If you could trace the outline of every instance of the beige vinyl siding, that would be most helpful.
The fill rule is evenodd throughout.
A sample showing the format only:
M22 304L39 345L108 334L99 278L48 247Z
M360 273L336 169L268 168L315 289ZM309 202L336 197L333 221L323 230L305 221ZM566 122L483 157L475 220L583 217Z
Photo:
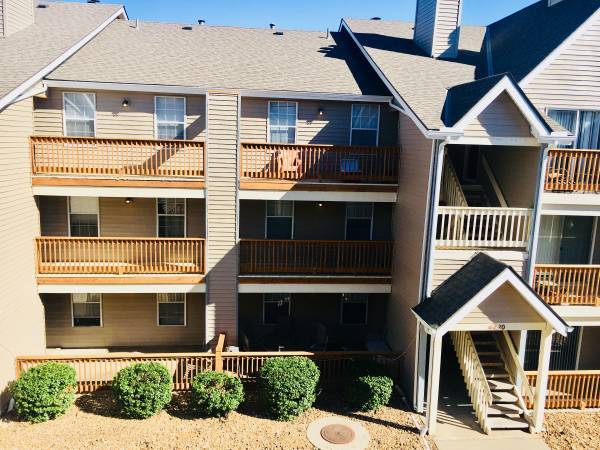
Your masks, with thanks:
M433 45L433 57L456 58L458 49L459 33L458 29L460 16L461 0L438 0L438 9L436 21L437 25Z
M522 137L526 138L531 137L530 125L508 94L504 93L497 98L470 124L465 129L465 137L472 137L485 138L494 137Z
M34 20L33 5L33 0L0 0L0 35L8 36L21 30L33 24Z
M157 307L156 294L102 294L102 327L72 327L71 302L69 294L43 294L46 317L46 337L47 347L76 348L98 348L128 346L141 346L196 345L200 348L204 343L204 294L187 294L186 305L186 326L157 326Z
M546 67L542 70L524 87L524 91L538 108L553 107L572 109L589 109L600 110L600 54L598 50L600 43L600 15L596 14L595 19L586 30L570 44Z
M401 190L395 206L394 221L394 254L392 274L392 291L388 305L386 336L388 342L394 350L406 352L402 359L402 379L405 392L412 392L415 366L415 334L417 326L416 320L410 309L420 301L420 292L428 197L429 193L428 184L432 152L432 141L425 138L410 119L400 114L399 127L401 150L398 182Z
M43 308L36 289L34 257L34 239L39 233L39 222L38 211L32 193L28 137L32 132L32 101L28 99L12 105L0 112L0 200L0 279L4 288L0 300L0 408L4 406L7 399L6 384L15 376L14 358L19 355L42 353L45 345L43 325L44 321Z
M38 205L40 218L41 232L41 236L69 236L68 206L68 197L52 196L40 196L38 199Z
M208 128L206 190L207 226L207 290L208 296L206 310L206 339L209 343L222 331L227 332L228 343L237 343L237 285L238 263L237 232L237 187L238 165L238 141L240 98L238 94L226 92L208 92L207 97L207 122Z
M417 9L415 25L414 41L427 53L431 56L433 47L433 36L436 23L436 14L437 0L417 0Z
M96 137L107 138L128 138L153 139L155 135L154 103L155 95L145 93L99 91L96 93ZM49 89L47 99L35 99L35 105L34 122L36 135L44 135L63 136L63 90L57 89ZM193 140L205 140L205 96L186 96L186 139ZM129 100L129 108L123 108L122 102L125 97Z
M432 278L432 288L434 289L460 269L478 253L477 251L461 250L436 250L434 253L434 262ZM486 252L491 256L514 268L517 273L521 276L525 276L527 257L527 253L518 251L503 251L499 252Z
M4 0L0 0L0 37L4 37L5 36L4 23L5 22L4 17L5 12L4 5Z
M205 203L204 199L187 199L186 212L186 228L187 237L206 237L206 218Z

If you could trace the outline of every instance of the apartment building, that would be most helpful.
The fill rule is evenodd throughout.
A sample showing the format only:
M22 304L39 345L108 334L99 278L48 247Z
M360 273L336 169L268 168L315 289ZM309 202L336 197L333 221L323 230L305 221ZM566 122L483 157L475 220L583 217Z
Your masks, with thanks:
M15 357L26 355L101 355L115 352L166 353L200 352L211 347L220 333L226 333L227 344L243 351L395 351L401 368L399 383L420 411L426 411L428 431L435 434L441 373L450 374L458 362L482 428L541 428L548 387L555 370L568 371L574 383L597 383L572 401L592 405L600 401L597 381L600 364L593 344L600 330L597 258L599 123L596 47L600 24L600 1L542 0L487 27L461 26L461 0L418 0L415 22L343 19L337 33L153 23L129 20L122 6L97 4L35 3L5 0L2 12L0 50L8 62L0 71L6 81L0 93L0 147L4 155L1 271L9 290L1 302L2 384L13 378ZM28 11L19 26L10 11Z

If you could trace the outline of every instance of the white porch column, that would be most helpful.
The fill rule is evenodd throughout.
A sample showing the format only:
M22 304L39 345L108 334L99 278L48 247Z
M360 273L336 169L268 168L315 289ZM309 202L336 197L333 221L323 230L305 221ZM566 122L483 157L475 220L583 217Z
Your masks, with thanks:
M552 338L554 330L550 328L546 328L541 334L540 349L538 363L538 371L537 375L535 397L533 417L534 428L537 433L542 431L544 416L548 376L551 350Z
M429 370L428 383L427 411L426 422L429 435L435 434L437 423L437 418L439 394L440 370L441 363L442 343L443 335L432 335L430 346Z

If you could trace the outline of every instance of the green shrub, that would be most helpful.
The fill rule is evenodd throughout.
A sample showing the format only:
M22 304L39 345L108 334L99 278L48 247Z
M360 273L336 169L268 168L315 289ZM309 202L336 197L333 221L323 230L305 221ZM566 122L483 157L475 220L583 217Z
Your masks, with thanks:
M166 367L161 364L153 362L149 363L137 363L120 370L113 380L112 387L116 400L121 412L125 417L136 418L147 418L159 412L171 401L173 384L171 375Z
M393 390L393 379L389 377L386 369L380 365L373 362L358 362L349 369L347 379L345 383L345 399L357 409L361 411L372 411L388 404L390 400Z
M260 370L259 379L259 388L261 399L265 404L268 414L278 420L290 421L312 406L316 398L316 390L320 374L319 370L315 363L304 357L279 357L268 359Z
M221 372L208 371L200 373L194 377L192 384L192 392L191 394L192 406L202 415L214 417L221 417L225 416L230 412L236 410L240 404L244 399L244 392L242 383L238 377Z
M22 374L18 380L13 383L11 389L15 402L15 408L18 415L22 418L31 422L43 422L61 415L65 413L73 403L77 386L75 369L68 365L54 362L50 362L33 367Z

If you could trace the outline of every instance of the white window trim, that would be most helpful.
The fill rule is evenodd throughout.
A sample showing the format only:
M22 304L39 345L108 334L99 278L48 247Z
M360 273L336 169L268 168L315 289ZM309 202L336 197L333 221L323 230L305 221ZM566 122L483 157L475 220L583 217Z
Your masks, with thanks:
M265 200L265 209L264 232L264 238L268 240L267 233L267 228L268 218L273 217L291 217L292 221L291 222L291 240L295 239L294 238L295 220L295 201L291 201L292 205L292 216L270 216L268 213L268 202L273 201L275 202L280 201L287 201L285 200Z
M156 294L156 326L161 327L187 327L187 293L183 293L184 315L184 320L182 325L160 325L160 314L159 305L162 303L182 303L180 302L161 302L159 299L159 294Z
M294 145L297 143L298 125L299 105L299 101L279 100L268 100L267 111L267 143L271 143L270 120L270 107L272 103L294 103L296 110L296 116L294 128L294 142L287 145Z
M600 112L599 110L591 109L580 109L565 107L553 107L549 106L545 108L545 114L549 116L549 111L571 111L576 112L575 125L575 129L574 133L575 139L571 142L572 147L566 147L566 149L570 149L574 150L578 147L576 147L579 135L580 127L580 116L582 111L596 112Z
M76 326L74 322L74 310L73 293L71 293L69 297L70 297L71 320L71 327L74 328L96 328L103 327L103 294L98 294L100 298L100 303L99 301L100 307L100 324L96 326Z
M369 240L373 240L374 217L374 207L375 203L373 202L365 202L371 204L371 214L370 233ZM345 213L344 234L344 240L347 240L348 216L348 207L350 203L355 203L353 202L346 202L345 205Z
M355 106L365 106L361 104L352 104L351 107L350 122L350 126L349 145L354 145L352 141L353 130L368 130L372 131L372 128L354 128L352 119L353 117L353 113ZM377 118L376 137L376 141L375 146L379 145L380 124L381 112L381 106L379 105L368 104L368 105L377 106Z
M67 217L68 237L72 237L71 228L71 198L74 196L71 196L67 197ZM96 237L100 237L101 235L100 209L99 197L95 197L97 201L97 228L98 232Z
M343 319L344 301L344 295L346 294L342 294L340 301L341 302L340 311L340 325L345 326L364 326L368 324L368 318L369 300L369 296L370 295L366 294L365 311L365 319L364 323L358 323L350 324L344 323Z
M62 94L62 116L63 136L68 137L67 132L66 124L65 101L65 94L85 94L92 95L94 99L94 119L93 117L94 125L94 133L92 137L97 137L97 100L96 93L92 92L70 91L64 91Z
M265 318L265 306L267 302L270 303L278 303L274 301L267 301L266 299L267 295L272 295L275 293L263 293L262 304L262 325L265 326L275 326L278 324L267 324ZM288 317L291 317L291 311L292 297L291 293L280 293L280 295L285 295L289 297L288 306Z
M158 200L162 198L165 199L169 197L160 197L155 199L155 205L156 227L156 237L159 237L159 220L160 216L181 216L181 214L159 214L158 209ZM187 211L188 205L187 198L184 199L184 238L187 238ZM169 238L164 238L167 239Z
M157 98L176 98L183 99L184 105L183 131L183 140L187 140L187 97L181 96L157 95L159 96L154 96L154 112L153 116L154 120L154 139L158 140L158 128L157 105ZM175 124L179 124L179 122L171 122Z

